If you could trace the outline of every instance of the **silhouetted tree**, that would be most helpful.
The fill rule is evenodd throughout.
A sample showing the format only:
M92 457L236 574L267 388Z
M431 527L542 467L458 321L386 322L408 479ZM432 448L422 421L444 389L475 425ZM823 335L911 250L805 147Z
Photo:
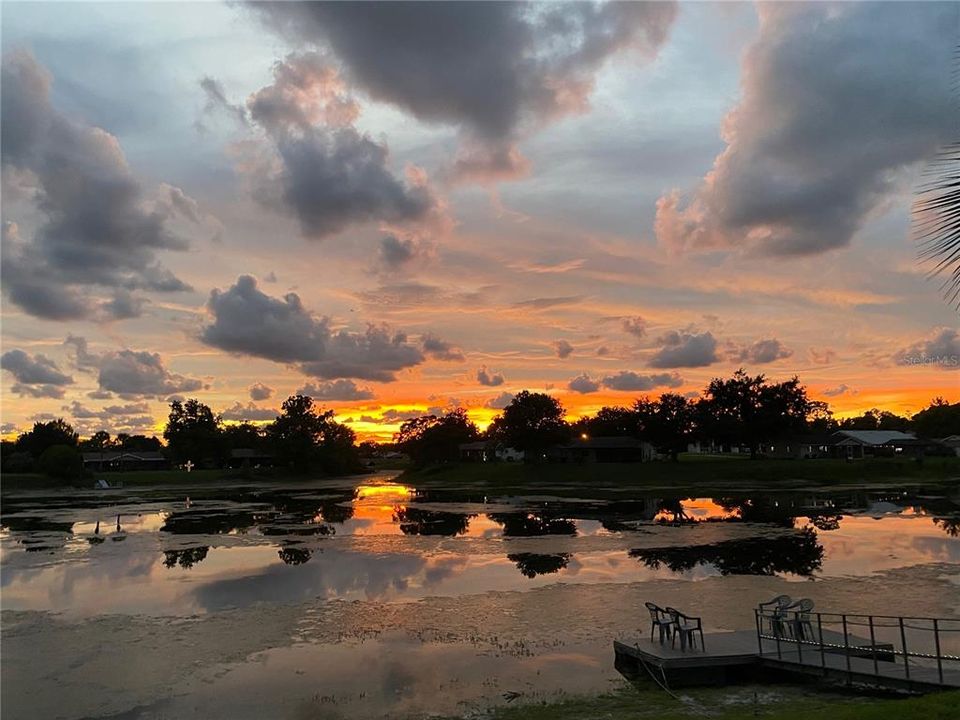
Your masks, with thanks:
M517 394L501 415L491 425L488 432L492 439L502 444L525 452L527 459L537 461L542 457L544 450L554 445L567 441L570 436L570 427L564 419L565 411L559 400L543 393L534 393L524 390Z
M48 448L58 445L64 445L75 448L78 444L78 435L70 424L61 418L48 422L36 422L31 430L20 435L16 442L17 451L28 452L34 459L38 459Z
M535 553L515 553L507 555L508 560L515 563L517 567L524 576L532 579L539 575L556 573L567 567L570 559L570 553L543 554Z
M928 438L942 438L952 435L960 435L960 403L951 404L941 397L937 397L931 402L930 406L914 415L912 419L914 430L918 436Z
M480 435L478 428L468 417L465 409L457 408L442 416L427 415L405 421L394 438L398 448L409 456L414 464L421 466L431 463L456 461L459 457L459 444L476 440Z
M287 463L295 470L303 472L318 468L331 473L341 473L359 470L360 464L355 444L355 433L348 427L335 421L333 410L319 411L310 396L293 395L283 402L280 416L266 428L267 443L273 450L275 457Z
M160 440L153 436L148 436L141 434L130 435L123 433L119 433L115 440L114 445L125 451L135 452L140 451L163 451L163 446Z
M41 472L50 477L62 480L70 480L81 479L83 472L82 457L76 448L68 445L55 445L46 449L40 457L37 464Z
M169 404L171 408L163 435L166 441L171 458L176 462L181 463L191 461L207 465L218 464L224 455L221 428L221 421L208 406L195 399L189 399L185 402L174 401Z
M254 449L259 450L264 448L266 441L266 434L263 429L249 422L242 422L242 423L224 426L223 431L223 437L226 450L228 451L236 449Z
M595 416L579 418L571 427L572 435L576 437L585 434L591 437L636 437L639 431L638 418L635 409L620 407L602 407Z
M679 453L685 451L695 426L696 410L692 402L683 396L671 393L664 393L655 401L645 398L638 399L633 405L641 435L655 446L658 451L669 454L673 461L677 461Z
M101 430L94 433L90 437L79 442L80 449L84 451L100 451L112 449L114 444L109 432Z
M912 425L909 418L899 416L892 412L875 408L865 412L860 416L841 420L839 424L840 429L849 430L887 430L908 431Z

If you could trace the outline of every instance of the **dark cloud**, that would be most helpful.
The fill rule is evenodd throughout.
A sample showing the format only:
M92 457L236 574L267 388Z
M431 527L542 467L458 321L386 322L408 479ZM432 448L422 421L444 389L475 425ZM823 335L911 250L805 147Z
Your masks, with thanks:
M763 339L748 345L738 345L734 343L728 343L727 355L729 360L736 362L755 364L764 364L787 358L793 355L793 351L785 346L777 339Z
M239 277L234 285L224 291L217 289L212 290L207 306L215 321L202 330L201 338L205 343L229 352L244 354L284 363L303 362L321 359L324 354L330 335L328 319L316 317L304 307L298 295L290 292L281 299L268 296L259 290L255 277L244 275Z
M17 51L4 56L2 74L2 167L16 171L34 200L42 219L31 239L21 239L14 223L4 223L3 287L11 301L30 314L53 320L70 320L94 316L97 307L90 294L108 290L173 292L190 288L157 260L157 251L187 249L187 242L170 231L168 205L151 203L138 180L131 173L116 138L101 129L76 123L54 109L49 100L52 79L27 51Z
M918 341L900 350L893 355L893 359L896 364L906 366L921 366L952 370L960 369L960 331L954 328L941 327L934 330L928 337Z
M512 393L505 391L490 399L485 403L484 407L492 409L503 409L510 405L510 404L516 396Z
M248 388L249 394L252 400L257 401L262 401L270 398L274 394L274 389L262 383L256 383Z
M701 333L685 330L668 332L658 340L662 346L651 358L649 362L650 367L659 368L699 367L707 366L716 362L720 359L717 353L717 342L714 336L709 331Z
M952 3L760 3L760 35L743 59L741 102L727 117L722 130L727 146L691 200L684 205L677 192L659 199L655 229L661 243L680 248L738 247L778 255L811 254L847 245L866 219L896 188L899 170L930 156L938 146L955 138L954 94L950 89L951 55L955 47L958 7Z
M836 397L848 394L854 394L857 392L845 384L841 384L834 388L829 388L822 391L822 395L829 397Z
M143 307L149 302L144 298L136 296L124 289L116 289L111 300L103 302L100 307L101 312L105 319L112 320L117 320L130 319L140 317L143 313Z
M574 352L574 348L567 340L559 340L552 343L552 345L558 358L563 359L567 358Z
M582 296L558 296L554 297L544 297L534 298L514 303L513 308L523 309L544 310L567 305L572 305L580 302L585 298Z
M837 358L837 352L830 348L818 348L810 347L808 351L809 359L816 364L832 364Z
M434 359L444 361L461 362L465 362L465 357L462 351L451 343L443 340L427 332L422 339L422 347L425 354Z
M569 390L582 394L586 394L596 392L601 386L600 382L589 377L586 373L583 373L570 380L567 386Z
M476 377L477 381L482 385L492 387L501 386L505 381L504 376L500 373L489 372L485 366L477 370Z
M268 205L292 210L298 218L303 236L321 238L335 234L352 224L374 221L397 223L426 221L438 205L422 172L410 172L405 180L395 176L388 166L388 149L355 129L351 124L359 111L355 103L343 93L336 69L316 52L290 56L274 66L274 83L253 94L248 103L251 117L272 139L278 162L259 163L254 191L257 199Z
M113 392L122 397L145 396L163 396L180 392L193 392L201 389L205 386L201 380L170 372L166 367L160 355L146 351L125 350L108 352L100 356L98 382L101 390Z
M131 403L123 405L115 405L97 409L87 408L77 401L73 401L69 406L63 406L63 410L69 413L72 418L83 420L88 419L97 419L103 421L111 421L123 417L138 416L142 417L150 413L150 406L145 402Z
M238 401L231 406L220 412L220 416L225 420L241 422L246 421L273 421L279 414L277 410L268 408L262 408L257 406L251 402L244 405Z
M605 388L618 391L647 391L659 387L677 388L683 384L683 380L677 373L641 374L631 371L621 371L616 374L603 377L601 382Z
M426 122L454 124L475 141L496 145L562 115L586 110L596 74L611 55L632 48L650 56L663 44L676 13L675 5L664 3L591 3L563 4L414 2L375 2L371 3L255 3L255 10L273 27L291 39L329 47L343 65L350 80L375 99L394 104Z
M199 84L207 99L204 110L209 114L220 109L243 125L247 124L248 120L246 108L241 105L231 103L227 98L222 84L216 79L210 76L206 76L201 79Z
M648 322L643 317L638 316L631 318L624 318L622 321L622 328L624 332L634 336L638 339L643 338L646 334L648 326Z
M395 233L386 236L381 240L378 253L378 258L381 269L389 273L407 269L420 264L424 264L432 258L434 251L433 244L417 236L398 237Z
M387 327L370 324L362 334L344 329L333 333L328 318L316 316L305 308L297 295L291 292L282 299L270 297L259 290L255 278L241 275L235 284L225 291L213 290L207 305L214 322L201 330L201 339L207 344L230 352L258 357L289 364L298 364L301 372L325 379L354 378L385 382L394 381L398 371L418 365L425 360L424 352L409 342L405 333L391 332Z
M374 393L370 388L358 386L354 381L347 379L340 379L332 381L315 383L308 383L298 390L298 394L306 395L318 400L331 401L346 401L369 400L374 398Z
M68 385L74 382L72 377L62 372L53 360L40 353L32 356L20 349L14 349L4 353L0 358L0 367L10 372L19 383L31 385L46 385L61 386Z

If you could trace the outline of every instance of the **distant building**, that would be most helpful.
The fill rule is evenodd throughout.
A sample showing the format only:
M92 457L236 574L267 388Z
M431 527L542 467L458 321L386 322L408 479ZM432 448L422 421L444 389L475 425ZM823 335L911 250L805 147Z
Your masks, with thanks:
M833 433L802 435L790 437L770 443L765 444L762 448L762 454L768 458L795 459L826 458L835 456L837 439Z
M960 435L951 435L939 440L940 444L953 451L956 456L960 456Z
M567 444L553 447L546 452L548 460L556 462L596 463L625 463L649 461L655 459L655 449L652 444L635 438L624 436L615 437L597 437L579 438Z
M459 456L461 461L468 462L489 462L493 461L514 462L524 461L525 453L514 448L500 445L495 447L486 441L481 441L459 444Z
M160 451L107 451L97 452L82 452L83 464L85 469L93 471L155 470L169 469L171 465L169 461Z
M836 456L855 459L864 457L889 456L901 454L908 443L914 443L917 439L914 434L898 431L874 430L841 430L834 433Z
M228 468L235 469L243 467L272 467L274 463L274 459L272 455L258 450L247 448L236 448L231 451L229 460L227 462Z

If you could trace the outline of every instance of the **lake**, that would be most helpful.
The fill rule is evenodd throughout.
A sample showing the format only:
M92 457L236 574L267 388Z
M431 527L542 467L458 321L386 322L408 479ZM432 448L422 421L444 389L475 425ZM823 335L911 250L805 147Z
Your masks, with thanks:
M496 496L403 485L392 472L354 478L261 486L11 492L3 495L0 540L4 646L2 699L6 716L37 718L127 717L392 717L430 713L459 714L519 698L521 702L605 689L615 680L610 642L645 631L643 600L673 605L703 617L708 630L752 628L755 603L780 593L813 598L821 611L956 616L960 614L960 489L954 487L815 490L705 497L696 492L652 491L648 494L581 490L576 498L538 485L535 495Z

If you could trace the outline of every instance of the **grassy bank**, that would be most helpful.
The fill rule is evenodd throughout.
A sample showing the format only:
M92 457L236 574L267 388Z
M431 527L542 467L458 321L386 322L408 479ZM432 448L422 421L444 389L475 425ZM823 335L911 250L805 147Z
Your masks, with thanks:
M690 456L675 462L576 464L475 463L452 464L405 471L401 480L415 486L434 485L449 487L484 489L500 492L516 489L527 489L541 485L545 487L636 488L768 489L816 486L859 486L885 484L895 485L948 482L960 479L960 458L928 458L921 465L912 460L888 459L873 459L851 462L839 460L781 460L717 459L712 461L702 456Z
M494 720L622 720L641 718L668 720L708 717L718 720L737 720L760 717L772 720L803 720L818 716L827 716L834 720L953 720L960 716L960 692L942 693L907 699L880 699L813 691L795 687L750 687L682 692L680 702L661 691L652 689L637 689L628 686L607 694L544 703L501 707L484 716Z

